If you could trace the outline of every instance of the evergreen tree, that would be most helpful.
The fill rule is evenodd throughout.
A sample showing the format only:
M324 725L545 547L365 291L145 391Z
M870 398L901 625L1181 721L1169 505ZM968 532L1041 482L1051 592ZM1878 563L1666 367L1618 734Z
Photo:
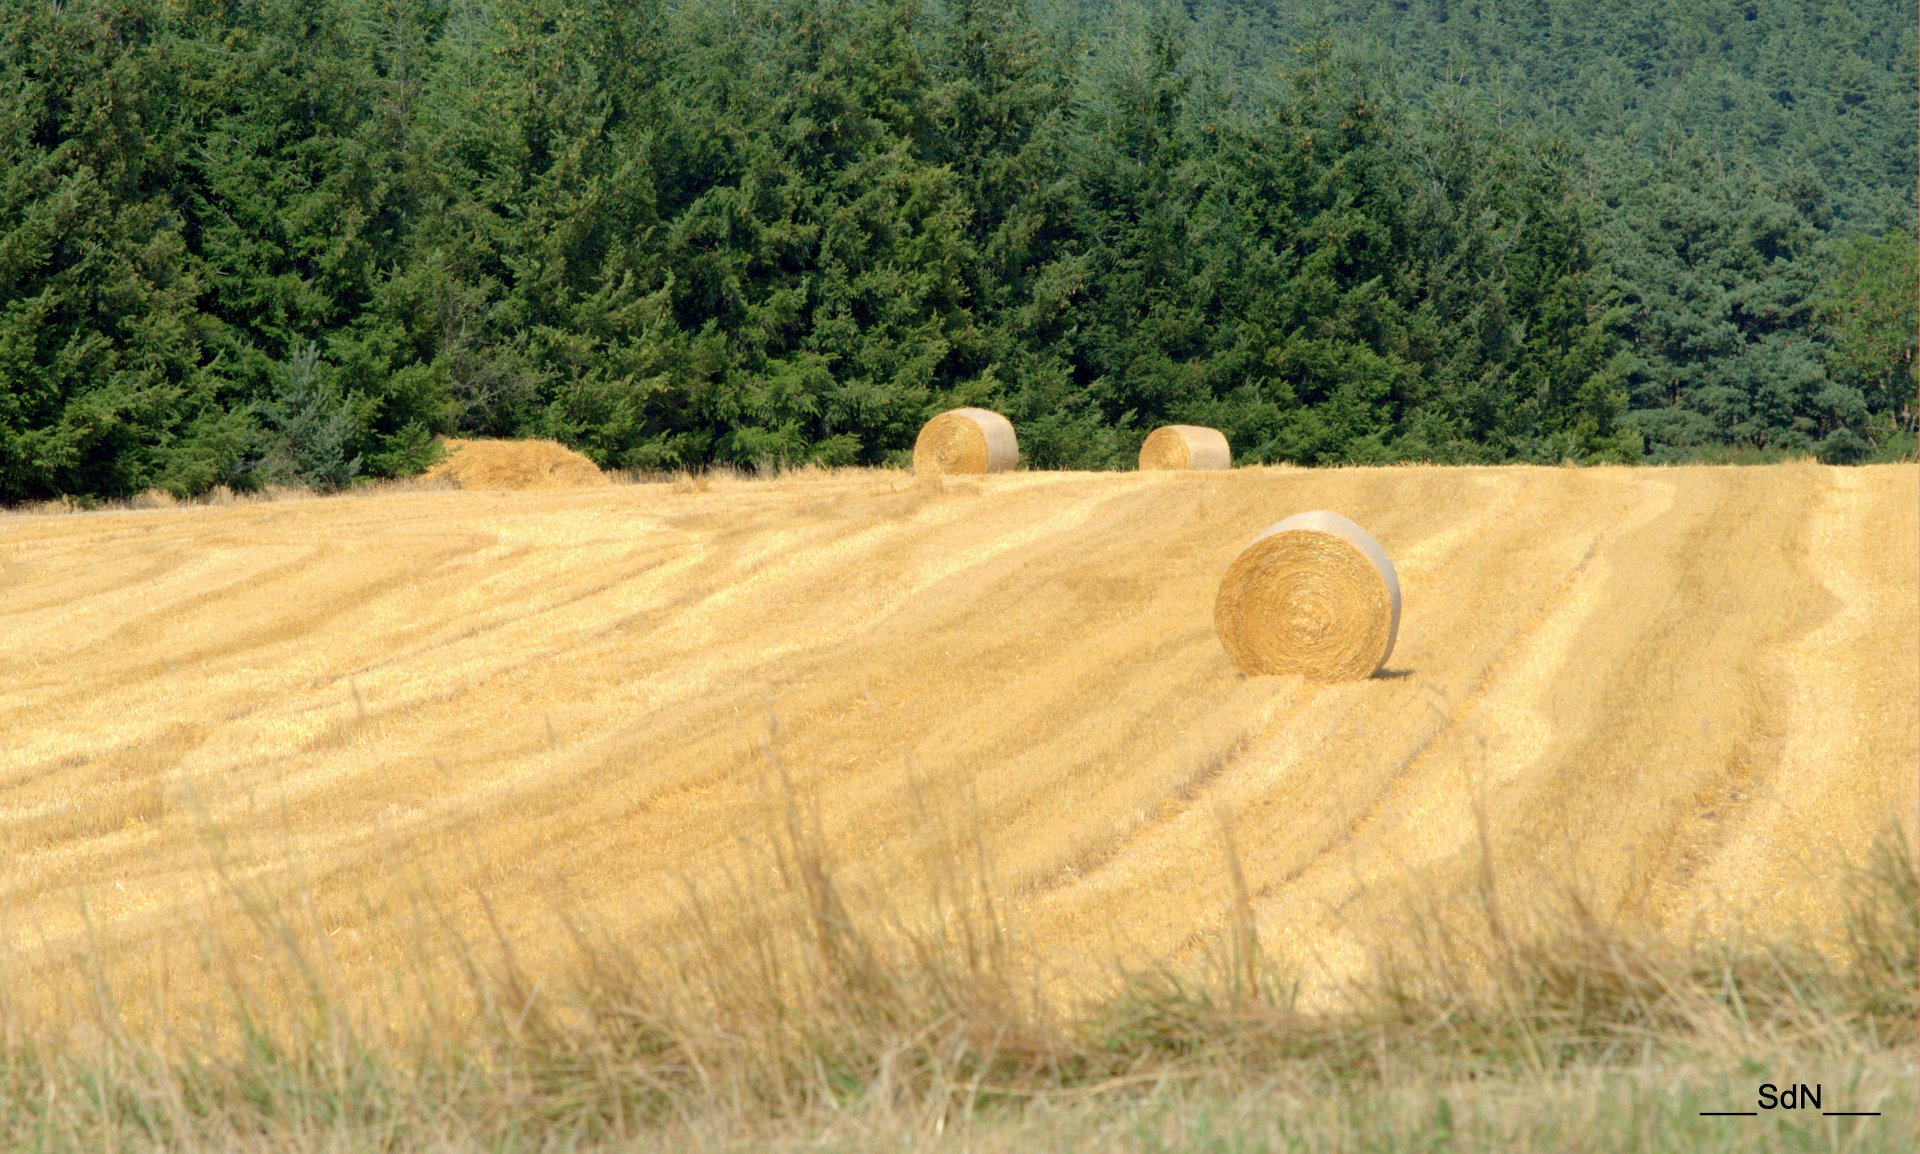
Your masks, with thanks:
M1857 236L1837 252L1817 306L1828 327L1827 369L1834 383L1857 394L1868 418L1854 427L1864 445L1849 448L1856 456L1868 452L1912 454L1915 436L1916 396L1920 394L1920 363L1916 359L1917 334L1920 330L1920 275L1916 271L1916 238L1911 232L1892 231L1878 237ZM1852 405L1851 397L1843 396L1831 408Z
M1755 458L1811 452L1838 462L1911 452L1914 415L1913 28L1884 5L1628 0L1611 7L1406 0L1088 4L1082 0L74 0L9 7L0 26L0 502L291 481L325 487L422 469L439 434L560 437L609 467L678 468L717 462L900 463L925 417L953 404L990 404L1013 416L1032 465L1124 468L1148 428L1171 420L1223 427L1245 461L1343 462Z

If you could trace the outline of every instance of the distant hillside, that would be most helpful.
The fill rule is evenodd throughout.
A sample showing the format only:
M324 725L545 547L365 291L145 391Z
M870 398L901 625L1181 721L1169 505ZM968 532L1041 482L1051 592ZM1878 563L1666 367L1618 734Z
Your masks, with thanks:
M1198 53L1253 94L1271 87L1307 44L1326 41L1412 114L1432 121L1489 123L1567 142L1579 153L1623 314L1616 327L1632 350L1631 402L1654 459L1675 459L1794 441L1793 397L1825 396L1836 414L1860 404L1888 415L1876 432L1910 452L1913 427L1916 182L1920 180L1916 19L1911 5L1887 0L1623 0L1599 4L1550 0L1190 0L1180 9L1044 0L1048 20L1095 49L1114 22L1150 23L1156 14L1179 10ZM1863 338L1862 324L1879 324L1879 337Z
M1613 166L1626 154L1659 160L1686 142L1717 154L1725 164L1762 166L1781 187L1797 186L1814 214L1877 229L1892 224L1911 227L1916 185L1916 19L1912 5L1891 0L1611 0L1286 0L1192 0L1184 6L1197 33L1233 68L1255 75L1287 61L1297 45L1325 38L1391 75L1399 96L1432 111L1465 100L1491 108L1496 117L1523 118L1575 140ZM1050 13L1096 23L1114 6L1075 0L1048 0Z

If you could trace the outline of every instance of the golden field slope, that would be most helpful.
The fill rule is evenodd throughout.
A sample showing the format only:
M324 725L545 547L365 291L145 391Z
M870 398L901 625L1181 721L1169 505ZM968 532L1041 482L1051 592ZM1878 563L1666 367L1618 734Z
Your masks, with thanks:
M81 997L88 972L190 1003L199 950L242 922L232 892L293 893L350 981L376 987L420 937L404 895L429 885L457 930L487 936L485 903L534 971L567 955L557 916L590 920L637 944L670 943L696 891L719 923L734 917L768 813L768 752L814 802L841 865L905 888L934 827L965 826L985 841L1006 915L1042 973L1066 988L1102 978L1109 959L1182 964L1220 934L1231 900L1220 826L1231 829L1266 949L1315 990L1356 971L1408 918L1478 894L1485 865L1508 898L1574 892L1606 914L1685 934L1823 932L1836 924L1838 884L1896 820L1913 830L1916 765L1916 469L1252 469L1210 474L1021 473L942 482L882 471L524 493L420 491L210 507L0 518L0 977L16 1005ZM1314 507L1342 511L1370 529L1396 561L1406 601L1397 650L1375 680L1327 687L1235 673L1212 632L1214 586L1238 547L1274 519Z

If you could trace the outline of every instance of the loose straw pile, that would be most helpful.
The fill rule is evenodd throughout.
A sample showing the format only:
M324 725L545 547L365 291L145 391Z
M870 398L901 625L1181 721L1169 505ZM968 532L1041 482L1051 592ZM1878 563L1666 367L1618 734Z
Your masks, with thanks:
M449 439L443 442L447 456L424 474L430 478L448 478L463 489L531 490L610 486L612 482L589 458L552 440L471 440Z
M1018 445L1013 426L1005 417L984 409L960 408L937 415L923 427L914 446L914 468L916 472L947 474L977 474L1011 470L1018 461Z
M1213 428L1185 425L1169 425L1155 429L1145 440L1140 450L1138 467L1142 470L1224 470L1231 468L1231 451L1224 434Z
M1215 628L1231 660L1248 674L1300 674L1317 683L1366 679L1382 667L1393 649L1400 613L1400 593L1394 566L1376 541L1354 522L1333 512L1315 511L1289 517L1268 528L1242 550L1222 577L1215 605Z

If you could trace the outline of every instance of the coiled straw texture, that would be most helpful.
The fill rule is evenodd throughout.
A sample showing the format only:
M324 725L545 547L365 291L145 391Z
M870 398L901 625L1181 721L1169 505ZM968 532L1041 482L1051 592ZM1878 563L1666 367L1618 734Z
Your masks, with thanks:
M1013 426L1005 417L991 411L975 408L960 408L937 415L925 425L916 439L913 458L915 472L945 474L978 474L1011 470L1018 462L1018 445Z
M1376 541L1354 522L1336 513L1317 511L1290 516L1265 530L1242 550L1222 576L1215 605L1215 629L1231 660L1248 674L1298 674L1321 684L1369 678L1384 665L1395 644L1402 600L1393 564Z
M1138 467L1142 470L1223 470L1231 468L1231 451L1227 439L1219 430L1207 427L1184 425L1169 425L1155 429L1145 440L1140 450Z

